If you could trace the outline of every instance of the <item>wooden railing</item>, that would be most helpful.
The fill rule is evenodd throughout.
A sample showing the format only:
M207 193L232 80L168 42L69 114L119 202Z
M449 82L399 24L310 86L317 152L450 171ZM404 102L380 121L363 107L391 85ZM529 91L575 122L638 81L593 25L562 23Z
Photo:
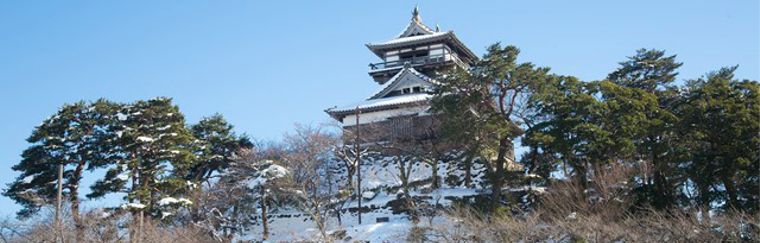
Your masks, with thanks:
M421 65L435 63L439 63L449 61L450 58L443 54L435 55L418 57L406 58L400 59L396 61L373 63L369 64L371 70L383 69L387 68L398 67L402 66L408 62L413 65Z

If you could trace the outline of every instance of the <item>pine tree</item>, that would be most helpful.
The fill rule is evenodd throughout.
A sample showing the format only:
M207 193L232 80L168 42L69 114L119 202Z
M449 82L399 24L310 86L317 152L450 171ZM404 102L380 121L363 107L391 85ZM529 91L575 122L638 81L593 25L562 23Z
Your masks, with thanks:
M676 70L683 64L675 61L676 55L666 56L664 51L641 49L634 56L628 57L627 61L619 63L621 67L607 76L609 80L621 86L640 89L657 97L658 105L648 110L646 115L649 122L648 133L644 138L636 142L639 148L639 158L651 168L652 176L643 176L648 179L641 184L642 198L648 203L658 208L672 207L675 202L677 171L677 161L678 150L677 137L674 131L674 127L677 122L677 118L672 111L674 102L679 98L677 88L670 86L678 74Z
M436 91L436 96L432 102L433 110L447 117L445 127L456 128L459 134L468 134L471 139L479 140L477 151L487 168L489 180L492 188L492 202L494 207L499 205L502 199L501 194L506 180L511 176L509 165L515 163L514 148L514 140L522 134L521 117L533 87L549 78L548 68L537 68L531 63L519 63L515 62L520 51L514 46L501 47L499 43L488 47L488 53L480 60L476 62L471 70L466 71L460 70L447 75L440 80L440 84Z
M574 177L582 187L587 188L588 176L608 165L615 163L624 163L629 164L636 161L637 142L645 136L649 122L646 118L646 111L657 107L656 97L638 89L622 87L608 81L582 82L572 77L558 77L536 94L531 106L537 112L527 121L531 124L522 142L531 148L523 159L531 168L543 170L544 177L558 165L562 168L571 168L564 174Z
M78 189L85 170L92 170L106 165L107 161L103 156L107 125L104 121L117 104L104 100L99 100L90 104L83 101L62 106L56 114L45 120L36 128L27 140L32 146L26 149L22 154L22 161L12 169L22 173L3 194L11 198L24 207L18 214L22 218L36 213L43 204L50 203L56 198L57 191L56 185L59 163L64 165L64 192L68 200L77 231L77 236L81 236L84 229L80 217L79 211L80 201Z
M675 61L676 55L666 56L664 51L653 49L638 49L636 55L628 57L628 61L618 63L621 67L608 75L608 79L621 86L641 89L648 93L654 93L660 89L665 88L673 82L678 74L677 69L684 64Z
M760 86L757 81L734 80L735 66L710 73L703 78L689 81L686 88L684 102L679 109L681 120L679 127L684 135L682 142L686 144L689 152L688 158L683 165L690 180L695 187L696 203L704 209L710 209L712 205L721 205L723 209L757 212L759 195L758 191L760 183L757 172L760 171L760 137Z
M245 135L239 136L233 132L233 125L229 124L219 113L212 116L204 118L197 124L191 126L190 128L196 140L202 143L198 148L196 154L200 156L199 161L195 166L191 168L187 177L188 179L200 182L207 181L211 176L215 172L219 173L226 169L240 149L249 149L253 147L252 143Z
M137 101L132 104L124 106L112 119L111 133L112 135L109 156L114 165L107 172L104 178L97 181L88 197L93 198L101 197L108 193L121 192L127 193L126 199L129 203L123 205L124 208L142 210L158 217L161 207L173 203L188 204L192 202L173 198L184 195L188 189L195 188L184 177L195 164L197 159L193 152L193 139L191 133L185 126L184 117L177 106L172 105L171 99L161 97L145 101Z

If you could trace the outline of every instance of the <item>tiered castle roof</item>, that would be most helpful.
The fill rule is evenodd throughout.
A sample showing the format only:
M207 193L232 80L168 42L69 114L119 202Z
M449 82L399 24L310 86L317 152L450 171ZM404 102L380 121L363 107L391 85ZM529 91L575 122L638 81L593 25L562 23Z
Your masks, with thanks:
M425 74L429 73L429 69L424 69L423 65L440 65L444 62L455 62L466 65L477 59L474 53L465 46L456 36L453 31L442 32L437 25L435 30L423 24L417 6L412 13L411 21L397 37L391 40L379 43L370 43L366 45L370 50L385 61L383 68L371 70L370 75L381 73L385 78L376 81L382 84L380 88L366 99L359 102L325 110L331 117L340 121L347 116L354 114L357 108L363 113L395 109L407 107L417 107L426 105L432 96L428 91L432 90L436 84L435 79ZM421 47L423 51L436 46L440 47L445 46L448 54L407 59L400 59L392 62L387 56L407 50L419 50ZM415 68L423 68L424 73ZM414 61L422 60L422 64Z

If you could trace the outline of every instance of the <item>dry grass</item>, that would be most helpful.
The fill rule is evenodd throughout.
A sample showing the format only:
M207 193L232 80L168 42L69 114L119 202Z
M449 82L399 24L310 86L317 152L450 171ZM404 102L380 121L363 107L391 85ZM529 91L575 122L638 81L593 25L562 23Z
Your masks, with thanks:
M445 222L434 226L429 232L430 238L440 242L756 242L760 241L760 215L748 215L741 212L730 212L703 218L698 210L661 211L645 208L631 212L631 193L625 185L636 171L629 168L609 168L599 172L589 181L587 188L583 188L578 182L565 182L555 183L541 199L541 204L531 212L485 214L467 207L456 208L448 211Z
M9 218L0 221L0 243L19 243L23 242L46 243L64 242L68 243L81 242L114 243L131 242L152 243L196 243L219 242L207 231L197 227L190 227L175 226L148 219L144 221L141 238L130 241L130 230L139 228L131 219L131 215L127 213L109 214L101 210L94 210L84 213L82 222L85 229L78 242L73 220L69 214L64 211L60 228L55 224L54 211L51 207L45 207L38 217L20 221ZM55 239L63 239L58 241Z

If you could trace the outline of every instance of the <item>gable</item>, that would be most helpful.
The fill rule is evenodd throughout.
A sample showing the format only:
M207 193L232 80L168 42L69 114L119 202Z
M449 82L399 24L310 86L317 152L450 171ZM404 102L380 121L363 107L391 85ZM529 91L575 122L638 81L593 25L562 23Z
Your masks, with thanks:
M378 99L398 95L423 92L426 90L431 90L434 86L434 81L430 78L408 66L406 66L380 88L381 89L370 97L367 99Z
M413 21L413 22L409 24L405 30L398 36L398 38L411 37L411 36L426 35L435 33L435 32L423 24Z

